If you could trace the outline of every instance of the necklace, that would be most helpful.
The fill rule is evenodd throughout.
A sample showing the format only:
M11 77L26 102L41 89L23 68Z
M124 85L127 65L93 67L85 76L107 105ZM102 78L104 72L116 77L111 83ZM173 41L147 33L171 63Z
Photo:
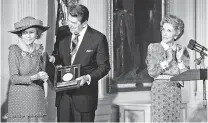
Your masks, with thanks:
M30 45L26 45L27 49L28 52L31 53L33 52L35 48L33 47L36 45L32 44Z
M29 45L21 44L23 43L19 43L17 44L22 50L22 51L26 52L31 53L35 50L36 45L34 43Z

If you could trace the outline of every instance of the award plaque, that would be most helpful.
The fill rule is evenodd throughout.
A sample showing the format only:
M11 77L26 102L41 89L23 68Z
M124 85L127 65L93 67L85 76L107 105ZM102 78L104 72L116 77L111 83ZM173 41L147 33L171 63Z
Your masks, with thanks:
M48 74L49 78L49 86L53 86L51 87L54 88L56 92L60 91L73 89L80 88L80 81L77 81L76 78L80 77L80 65L74 65L61 67L57 67L52 63L49 61L49 57L47 53L45 52L44 51L43 57L43 61L44 71Z
M80 65L73 65L69 66L66 66L57 68L57 80L54 85L55 85L57 91L67 90L71 89L75 89L80 87L80 81L77 81L76 78L80 77Z

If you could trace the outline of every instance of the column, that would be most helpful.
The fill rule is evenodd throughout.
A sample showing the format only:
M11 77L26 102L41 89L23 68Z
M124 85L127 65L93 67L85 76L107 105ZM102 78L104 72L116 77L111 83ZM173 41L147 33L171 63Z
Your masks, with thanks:
M208 4L207 0L196 0L196 41L200 44L206 47L208 46L207 39L208 41L208 35L207 37L208 31L207 26L208 28L208 21L207 23L208 18L207 13L208 15L208 8L207 10ZM196 95L196 99L199 104L198 105L199 108L201 108L203 103L202 104L203 96L203 81L201 80L199 81L197 81L197 88ZM207 60L208 62L208 58L206 57L204 62L206 66L208 65ZM208 108L203 108L203 110L207 110L206 112L207 113L206 115L208 114ZM205 118L206 117L201 117L203 118L199 118L205 120ZM207 79L206 81L206 87L207 87ZM207 90L208 90L207 88L206 89L206 93L208 92ZM199 53L197 55L199 58ZM206 94L206 99L208 97ZM207 119L208 119L208 115L206 118Z
M14 8L14 5L11 3L14 1L10 0L2 0L1 3L1 31L0 35L1 41L1 110L2 122L5 122L6 120L4 116L6 115L8 107L8 96L9 78L8 60L8 53L9 55L8 47L13 42L11 41L15 39L13 35L8 33L8 31L14 29L12 18L14 16L9 16L7 15L12 15L13 9L10 8ZM7 13L4 12L6 11Z
M107 19L108 14L107 11L107 5L108 1L106 0L80 0L80 4L82 4L86 6L89 10L89 25L93 28L101 32L106 35L107 33L107 23L108 17ZM106 93L106 87L107 87L106 85L107 77L104 78L99 81L99 90L98 88L99 92L98 92L99 94L99 98L101 98L105 97Z
M196 0L196 41L200 44L206 47L207 45L208 36L207 35L208 31L206 27L208 26L207 20L206 19L208 18L207 16L208 12L207 14L207 9L206 4L207 6L207 1L205 0ZM202 100L203 98L203 81L201 80L199 81L197 81L197 86L196 99L198 100ZM197 57L195 58L199 58L200 57L199 53L197 53ZM205 60L205 64L207 64L206 61L208 60ZM198 65L197 68L200 68Z

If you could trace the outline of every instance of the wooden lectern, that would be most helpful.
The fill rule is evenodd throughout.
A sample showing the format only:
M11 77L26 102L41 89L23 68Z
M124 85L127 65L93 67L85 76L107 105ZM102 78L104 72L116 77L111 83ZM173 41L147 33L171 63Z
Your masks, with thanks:
M206 85L205 80L207 80L208 74L207 69L192 69L187 71L186 71L176 76L171 78L170 80L173 81L183 81L198 80L203 80L203 98L205 108L207 106L206 95Z

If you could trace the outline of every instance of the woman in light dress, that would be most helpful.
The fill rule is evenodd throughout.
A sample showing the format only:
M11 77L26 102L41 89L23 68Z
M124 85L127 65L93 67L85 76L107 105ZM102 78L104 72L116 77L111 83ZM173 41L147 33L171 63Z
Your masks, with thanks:
M189 55L187 49L183 46L175 42L181 37L184 31L184 25L183 21L179 18L173 15L169 15L162 19L161 23L161 27L162 41L159 43L153 43L149 44L148 49L146 60L147 68L149 75L154 78L154 80L151 89L151 94L152 108L151 112L152 116L152 122L180 122L180 118L181 98L181 87L184 87L183 82L174 81L170 81L170 78L179 74L189 69Z

